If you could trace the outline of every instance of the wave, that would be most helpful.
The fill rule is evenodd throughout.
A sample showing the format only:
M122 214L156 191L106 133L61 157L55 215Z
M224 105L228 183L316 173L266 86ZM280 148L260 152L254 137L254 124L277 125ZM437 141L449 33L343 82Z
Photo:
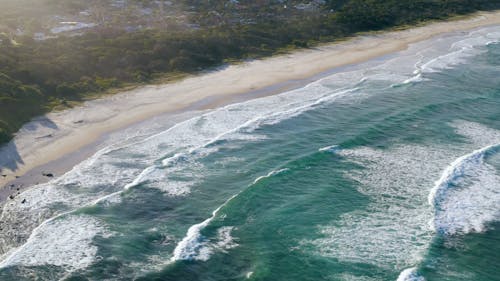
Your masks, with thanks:
M323 147L317 150L320 152L327 152L334 153L340 150L341 149L340 146L336 145L333 145L329 146Z
M469 59L478 55L485 51L483 47L500 42L500 33L496 32L487 32L491 29L484 29L469 33L465 39L450 42L446 39L442 38L436 44L426 45L426 42L419 43L426 46L420 46L416 45L412 47L420 49L416 54L417 60L413 65L413 69L409 71L407 75L402 75L406 71L401 71L401 60L395 60L398 65L391 65L390 60L385 69L392 74L386 77L392 77L395 82L389 87L394 88L415 84L420 82L427 81L426 74L431 73L440 72L447 69L450 69L457 65L467 63ZM393 72L393 66L399 72ZM456 40L452 36L450 40Z
M25 191L9 206L9 210L4 209L2 215L9 213L8 225L17 225L21 222L24 230L23 235L16 235L5 240L4 253L13 247L26 247L26 241L34 239L36 233L43 230L43 226L58 218L73 213L79 209L105 203L119 202L119 196L134 187L147 183L147 187L156 187L170 195L186 195L194 181L180 181L170 180L167 176L186 169L198 159L218 150L216 146L223 140L249 140L248 134L261 126L274 124L293 117L311 109L357 90L358 89L344 89L333 91L322 86L317 81L301 89L268 98L263 98L227 106L177 124L169 129L138 142L114 147L110 146L100 150L96 154L53 182ZM28 202L41 202L29 209L18 198L28 197ZM114 159L115 153L127 154L138 155L138 157ZM172 152L176 154L158 163L158 156ZM136 167L124 167L118 160L131 161ZM145 167L142 171L136 171L138 167L150 161L157 163ZM188 175L203 176L196 172ZM308 91L308 95L303 94L304 89ZM146 158L143 155L146 150L148 154ZM41 214L35 218L32 214ZM167 144L169 149L164 151ZM261 112L256 117L256 112ZM64 208L60 209L61 204Z
M235 227L229 226L222 227L217 230L217 242L212 243L204 238L201 234L201 232L215 217L220 208L213 213L212 217L199 224L195 225L191 227L185 237L176 247L173 253L173 256L170 261L171 263L180 260L194 260L207 261L215 251L219 251L225 253L229 250L238 246L231 234L234 228Z
M304 104L294 102L285 105L292 108L281 111L275 111L252 118L232 128L217 135L198 146L192 147L185 152L181 152L163 160L161 165L156 164L145 169L130 183L124 186L124 190L115 193L98 200L98 202L104 201L109 198L119 194L141 184L144 184L151 180L151 175L159 170L165 169L182 161L185 161L194 155L200 154L203 156L218 151L216 148L206 154L201 151L206 151L209 147L219 142L225 138L230 138L230 135L236 134L246 128L246 133L252 132L264 125L272 125L296 116L306 111L314 109L315 107L334 100L334 99L359 90L359 88L351 88L338 91L321 97L308 103ZM230 111L236 107L240 107L246 103L233 105L226 106L214 112L226 111ZM189 192L184 188L175 188L178 192L174 192L173 195L180 195ZM200 119L215 113L211 112L200 117L192 118L189 122ZM156 135L161 136L166 132ZM164 188L163 191L171 191ZM256 102L254 101L245 102L247 103Z
M458 180L464 177L469 173L474 173L478 176L477 171L481 169L484 164L484 158L487 153L496 151L500 146L500 144L489 145L458 158L449 165L443 172L441 176L435 183L429 194L428 200L434 211L433 227L436 232L443 234L454 234L458 232L466 232L474 230L480 231L481 227L475 227L471 225L464 225L465 216L473 218L474 215L479 215L478 210L474 210L475 208L474 204L481 204L481 201L477 202L470 202L469 206L462 206L465 207L461 212L450 213L452 209L445 203L454 195L458 195L458 193L453 193L451 189L456 185ZM468 193L469 196L474 196L469 191L477 191L481 192L481 190L473 190L463 189L459 191ZM456 217L450 218L449 215L453 215ZM474 221L467 220L470 224ZM467 214L468 210L473 213ZM482 191L484 192L484 187Z
M427 80L424 76L425 74L430 73L436 72L451 68L456 65L461 64L466 62L466 59L478 55L474 51L474 47L464 47L459 50L451 52L447 54L436 57L432 59L427 62L420 61L415 64L416 69L411 76L400 83L391 84L391 88L395 88L400 87L406 85L419 83Z
M500 148L500 144L489 145L458 158L449 165L443 172L441 176L435 183L427 198L429 203L434 209L433 229L438 233L451 235L459 233L467 233L472 231L481 232L484 228L484 224L493 219L498 211L498 204L500 199L495 190L495 186L498 186L498 176L495 175L494 171L490 171L484 162L484 159L487 154L496 152ZM466 187L458 188L462 180L472 174L473 182Z
M265 176L261 176L255 179L253 183L254 184L256 184L262 180L269 178L275 175L276 175L289 171L288 167L283 169L279 169L279 170L272 171L266 175Z
M397 84L392 84L391 87L397 87L410 84L414 84L420 82L425 81L425 80L421 71L418 70L414 72L415 75L405 80L401 83Z
M378 267L390 267L403 268L420 264L435 234L427 225L428 221L436 218L441 224L447 218L460 216L459 224L455 219L453 229L479 229L477 225L483 224L497 214L500 203L500 195L497 190L500 180L491 169L487 169L486 157L497 151L500 144L486 146L453 162L445 174L441 167L445 166L465 149L469 149L470 145L481 146L487 141L498 140L498 131L472 123L455 122L452 126L457 128L457 133L471 140L464 147L404 146L381 150L368 148L344 149L337 153L354 163L359 164L363 169L356 171L349 171L345 175L359 183L358 191L365 195L370 196L375 204L370 204L366 209L344 214L339 222L324 226L320 229L323 237L312 241L306 240L301 244L308 247L312 242L320 255L350 262L365 262L374 261ZM458 193L451 189L460 175L471 175L469 166L467 162L482 173L473 172L482 180L474 179L473 189L467 188ZM397 280L425 280L408 270ZM433 191L436 195L443 193L443 201L438 200L421 186L436 187L439 192ZM426 202L441 201L436 206L444 210L436 215ZM434 183L430 175L439 175L444 174L438 182ZM466 206L458 204L466 201ZM328 146L321 150L329 150Z
M96 235L100 235L108 237L113 234L109 233L101 222L96 219L89 216L72 216L64 220L55 218L45 222L35 229L30 237L24 245L9 253L7 255L0 264L0 268L10 267L15 265L32 266L36 266L49 264L64 267L69 272L86 267L94 262L97 251L97 247L92 244L93 239Z
M402 271L397 279L397 281L425 281L425 278L419 275L417 269L415 268L409 268Z
M473 231L480 232L484 230L486 223L497 219L500 203L500 195L497 191L500 177L496 175L495 169L485 162L487 156L491 155L498 151L500 143L485 145L493 139L499 139L498 131L481 126L475 123L461 121L457 121L452 124L458 134L466 137L476 145L484 145L484 147L457 158L442 171L440 176L429 193L427 199L433 210L433 216L430 224L432 229L436 232L443 235L465 234ZM397 281L425 281L424 277L420 276L416 268L410 268L402 271Z
M346 148L337 152L344 160L348 161L358 168L343 171L344 176L356 183L355 188L361 194L370 198L370 203L352 211L341 214L338 220L319 226L319 238L302 240L299 244L306 249L312 248L313 254L336 259L343 262L372 264L389 272L395 268L406 268L421 261L421 256L427 250L427 242L431 240L433 233L425 227L432 216L426 203L428 192L420 187L424 184L433 185L428 175L440 172L439 168L425 163L446 163L443 153L448 153L437 148L421 145L398 145L387 149L383 149L366 147Z
M130 188L144 183L148 180L148 176L156 169L162 169L167 167L182 160L188 159L191 155L199 154L204 149L206 149L222 140L230 135L235 134L247 128L246 133L252 132L264 125L271 125L276 124L282 121L296 116L308 110L312 110L317 106L335 99L342 96L359 90L358 88L354 88L337 91L331 94L323 96L306 104L294 103L286 104L292 108L281 111L275 111L252 118L238 125L237 126L219 134L196 147L192 147L186 152L177 153L173 156L163 160L161 165L155 165L147 168L131 183L125 186L126 191ZM233 109L236 105L231 105L220 109L225 111ZM216 148L211 152L217 152ZM241 107L242 103L236 106ZM206 156L206 152L203 156Z
M463 47L458 50L450 52L450 53L443 55L437 57L432 59L427 62L423 63L419 66L417 66L417 73L430 73L451 68L452 66L467 62L464 60L469 57L475 56L477 54L470 52L473 50L472 46L470 47Z
M215 210L212 212L212 216L200 223L193 225L189 228L185 237L179 242L174 250L171 260L172 262L182 260L198 260L205 261L209 259L213 251L207 246L208 242L200 232L211 223L217 216L221 209L227 205L235 198L248 189L244 189L227 200ZM269 172L266 176L259 177L249 186L251 187L262 180L282 173L289 170L287 169L280 169ZM223 245L229 245L226 233L224 231L218 235L227 238L223 239Z
M209 259L211 253L209 249L205 247L206 243L203 238L201 232L217 215L219 211L233 199L236 195L228 200L214 211L212 212L212 216L204 221L198 224L192 225L188 230L186 235L177 245L173 252L173 257L172 255L171 261L185 260L200 260L205 261Z
M38 191L22 195L40 196L40 199L28 199L28 204L22 205L18 199L12 201L20 211L8 215L18 217L8 222L29 220L30 226L24 228L28 235L10 239L18 241L9 246L19 248L8 253L20 253L33 245L30 241L41 238L39 234L47 230L44 226L51 225L57 219L73 213L80 208L105 203L111 203L123 193L142 184L160 189L169 195L184 195L190 192L190 187L197 178L184 182L176 182L167 178L170 174L192 165L198 159L216 151L221 141L236 139L243 140L247 138L249 133L262 126L275 124L354 92L359 91L358 87L345 87L335 91L323 86L320 81L311 84L302 89L275 96L224 107L177 124L169 129L136 142L120 146L114 146L101 150L91 158L57 180L41 187ZM123 149L126 153L135 152L146 157L139 156L135 158L113 159L113 154ZM65 208L54 210L35 217L40 212L58 205ZM114 165L120 159L128 165L139 164L132 168ZM36 206L31 209L25 207L32 202L42 202L42 206ZM193 234L199 233L205 227L202 222L198 231L194 227ZM103 186L113 187L93 192ZM48 189L52 188L54 193L44 191ZM358 86L368 79L364 77ZM72 190L75 185L84 192L79 189ZM168 157L160 162L159 158ZM201 173L192 173L199 177ZM102 157L109 157L105 162ZM255 182L256 183L266 177L265 176ZM304 90L309 92L304 96ZM67 190L61 187L67 185ZM206 224L210 224L211 218Z
M416 65L418 73L428 73L448 69L459 64L466 63L468 59L484 52L481 48L490 44L495 43L500 41L500 34L496 33L490 33L484 34L484 31L479 31L471 32L468 38L455 42L451 45L449 53L438 56L426 62L420 62Z
M499 144L494 145L490 145L474 151L471 153L462 156L453 161L444 171L441 176L439 180L436 181L434 186L431 190L429 194L428 201L430 205L434 206L438 203L437 201L446 191L453 181L459 177L463 176L464 172L470 167L479 165L483 162L483 158L486 152L490 150L499 146Z

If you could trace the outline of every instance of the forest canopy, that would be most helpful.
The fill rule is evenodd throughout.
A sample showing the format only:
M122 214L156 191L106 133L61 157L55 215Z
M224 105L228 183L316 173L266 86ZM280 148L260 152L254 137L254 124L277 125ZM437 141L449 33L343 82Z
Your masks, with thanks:
M317 43L338 40L362 31L376 30L465 14L479 10L500 9L500 0L344 0L312 1L305 4L300 1L258 1L186 0L174 2L167 11L164 7L151 6L154 1L130 1L134 6L105 8L101 10L92 6L104 1L52 0L35 1L31 0L0 0L0 142L7 142L21 126L32 118L72 101L80 101L93 94L132 83L147 83L157 78L182 73L193 73L231 61L268 56L285 49L307 47ZM98 23L84 32L47 37L42 40L33 38L39 29L49 32L49 24L54 18L49 12L56 7L61 14L75 14L93 19ZM138 16L133 7L139 7L150 17ZM129 27L131 19L136 20L139 28ZM43 3L43 12L41 6L35 6L34 2ZM32 16L38 13L38 21Z

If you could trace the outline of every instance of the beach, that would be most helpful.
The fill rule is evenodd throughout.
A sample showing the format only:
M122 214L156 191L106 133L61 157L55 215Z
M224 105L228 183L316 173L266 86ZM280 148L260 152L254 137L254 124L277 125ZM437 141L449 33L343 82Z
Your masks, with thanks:
M405 30L365 34L349 40L264 59L223 66L174 83L147 86L93 100L69 110L47 114L26 125L6 149L2 161L17 171L1 195L5 199L0 216L0 280L36 277L41 280L309 280L488 281L497 279L500 230L500 121L498 117L500 98L500 24L499 13L485 13L457 21L436 23Z
M337 68L356 64L406 49L411 44L447 33L463 32L479 27L500 24L500 12L483 12L468 18L444 22L432 22L419 27L402 30L367 34L337 43L322 45L314 48L295 51L289 54L222 67L218 70L190 77L178 82L161 85L144 86L128 91L86 102L80 106L59 112L53 112L36 119L23 127L11 143L2 148L0 164L3 168L0 179L0 184L3 188L1 200L20 189L49 180L43 173L57 176L69 171L72 167L90 156L106 144L106 136L162 114L172 121L172 125L198 112L249 99L276 94L302 86ZM183 118L181 113L187 113Z

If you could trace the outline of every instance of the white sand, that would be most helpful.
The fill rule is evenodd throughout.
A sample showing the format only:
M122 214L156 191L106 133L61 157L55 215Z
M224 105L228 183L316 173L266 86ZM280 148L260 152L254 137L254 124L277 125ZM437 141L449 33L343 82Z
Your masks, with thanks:
M487 25L500 24L500 11L487 13L482 12L469 19L454 21L430 23L424 26L401 31L393 31L357 37L340 43L324 45L314 49L300 50L293 53L231 66L221 70L189 78L179 82L156 86L148 86L87 102L81 106L60 112L50 113L24 126L11 143L0 150L0 167L12 167L12 169L3 169L2 174L8 175L0 178L0 187L15 179L15 175L21 176L31 169L58 159L95 142L103 135L126 127L164 113L184 110L197 101L212 97L225 101L211 106L216 106L231 102L232 97L292 80L308 78L337 67L358 63L387 54L406 49L408 45L445 33L468 30ZM267 94L279 93L278 89Z

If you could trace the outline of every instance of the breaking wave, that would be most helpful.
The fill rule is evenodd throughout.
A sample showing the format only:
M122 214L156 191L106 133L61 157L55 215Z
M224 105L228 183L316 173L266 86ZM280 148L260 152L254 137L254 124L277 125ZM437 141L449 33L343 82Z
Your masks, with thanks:
M425 281L425 278L419 275L416 268L408 268L410 269L405 269L405 270L401 272L397 280L398 281Z
M208 260L213 252L208 241L200 232L211 223L217 216L222 208L229 204L231 201L242 193L248 189L246 189L234 195L212 212L212 216L201 223L193 225L189 228L185 237L179 242L174 250L171 261L186 260L199 260L204 261ZM221 240L223 246L227 245L232 245L232 238L230 238L230 231L233 229L223 228L219 232L219 236L224 238L218 240ZM280 169L269 172L266 176L258 177L249 188L250 188L264 179L286 172L289 169ZM225 247L218 247L221 248Z
M485 157L490 153L494 153L500 148L500 144L493 144L474 151L458 158L449 165L443 172L440 178L436 182L429 195L428 199L429 203L434 208L435 214L433 221L433 227L437 233L452 235L458 233L479 232L483 232L485 224L495 219L498 212L498 207L500 203L500 197L496 189L500 183L499 178L495 173L494 169L490 168L484 161ZM466 182L466 178L470 178L470 183ZM460 186L462 184L467 186Z

